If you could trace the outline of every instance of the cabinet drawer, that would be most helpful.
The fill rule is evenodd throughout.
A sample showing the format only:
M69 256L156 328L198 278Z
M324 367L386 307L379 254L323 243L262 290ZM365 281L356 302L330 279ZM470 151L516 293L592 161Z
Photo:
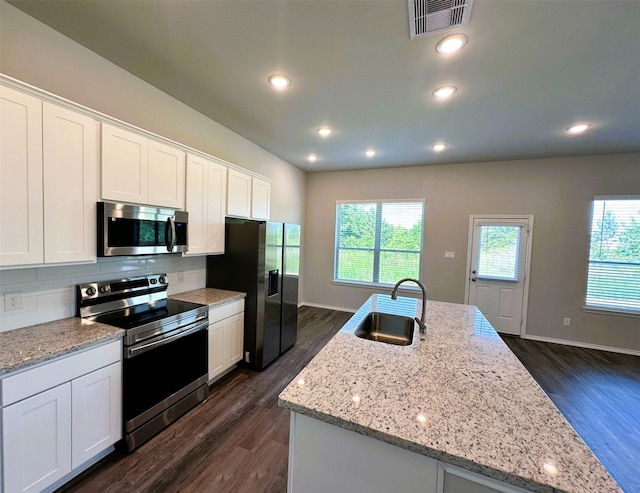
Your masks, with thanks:
M214 323L244 311L244 299L234 301L223 305L210 308L209 313L209 324Z
M104 345L77 353L70 356L61 358L34 368L0 380L2 400L2 406L6 406L49 389L100 368L121 360L122 354L122 340L117 340Z

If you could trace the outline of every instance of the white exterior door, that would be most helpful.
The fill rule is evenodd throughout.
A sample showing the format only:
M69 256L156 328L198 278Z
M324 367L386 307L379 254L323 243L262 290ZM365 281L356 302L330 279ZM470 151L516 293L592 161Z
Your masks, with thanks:
M468 257L468 277L465 303L477 306L496 330L501 333L513 335L523 335L526 309L526 298L528 279L530 243L533 217L510 218L502 217L489 218L476 216L471 218L470 231L470 245Z

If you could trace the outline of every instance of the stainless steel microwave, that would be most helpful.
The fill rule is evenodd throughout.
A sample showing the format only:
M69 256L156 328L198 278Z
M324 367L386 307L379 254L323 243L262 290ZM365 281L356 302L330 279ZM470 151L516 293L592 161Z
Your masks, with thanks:
M120 204L107 202L97 202L98 257L163 254L187 252L188 248L187 236L188 212L137 205Z

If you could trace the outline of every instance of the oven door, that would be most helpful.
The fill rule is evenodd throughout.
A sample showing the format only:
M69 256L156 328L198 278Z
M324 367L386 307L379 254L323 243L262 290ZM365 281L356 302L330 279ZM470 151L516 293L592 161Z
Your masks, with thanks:
M98 202L97 206L98 236L98 256L120 256L179 253L188 251L187 240L188 212L142 206L138 206L105 202Z
M123 363L123 408L125 432L129 433L155 418L207 383L208 379L208 320L180 330L176 332L136 344L125 348L125 357Z

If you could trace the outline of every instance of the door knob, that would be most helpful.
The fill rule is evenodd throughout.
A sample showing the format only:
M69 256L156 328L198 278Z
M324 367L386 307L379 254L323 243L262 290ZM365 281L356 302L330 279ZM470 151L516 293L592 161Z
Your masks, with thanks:
M472 277L471 280L472 282L476 282L476 277Z

